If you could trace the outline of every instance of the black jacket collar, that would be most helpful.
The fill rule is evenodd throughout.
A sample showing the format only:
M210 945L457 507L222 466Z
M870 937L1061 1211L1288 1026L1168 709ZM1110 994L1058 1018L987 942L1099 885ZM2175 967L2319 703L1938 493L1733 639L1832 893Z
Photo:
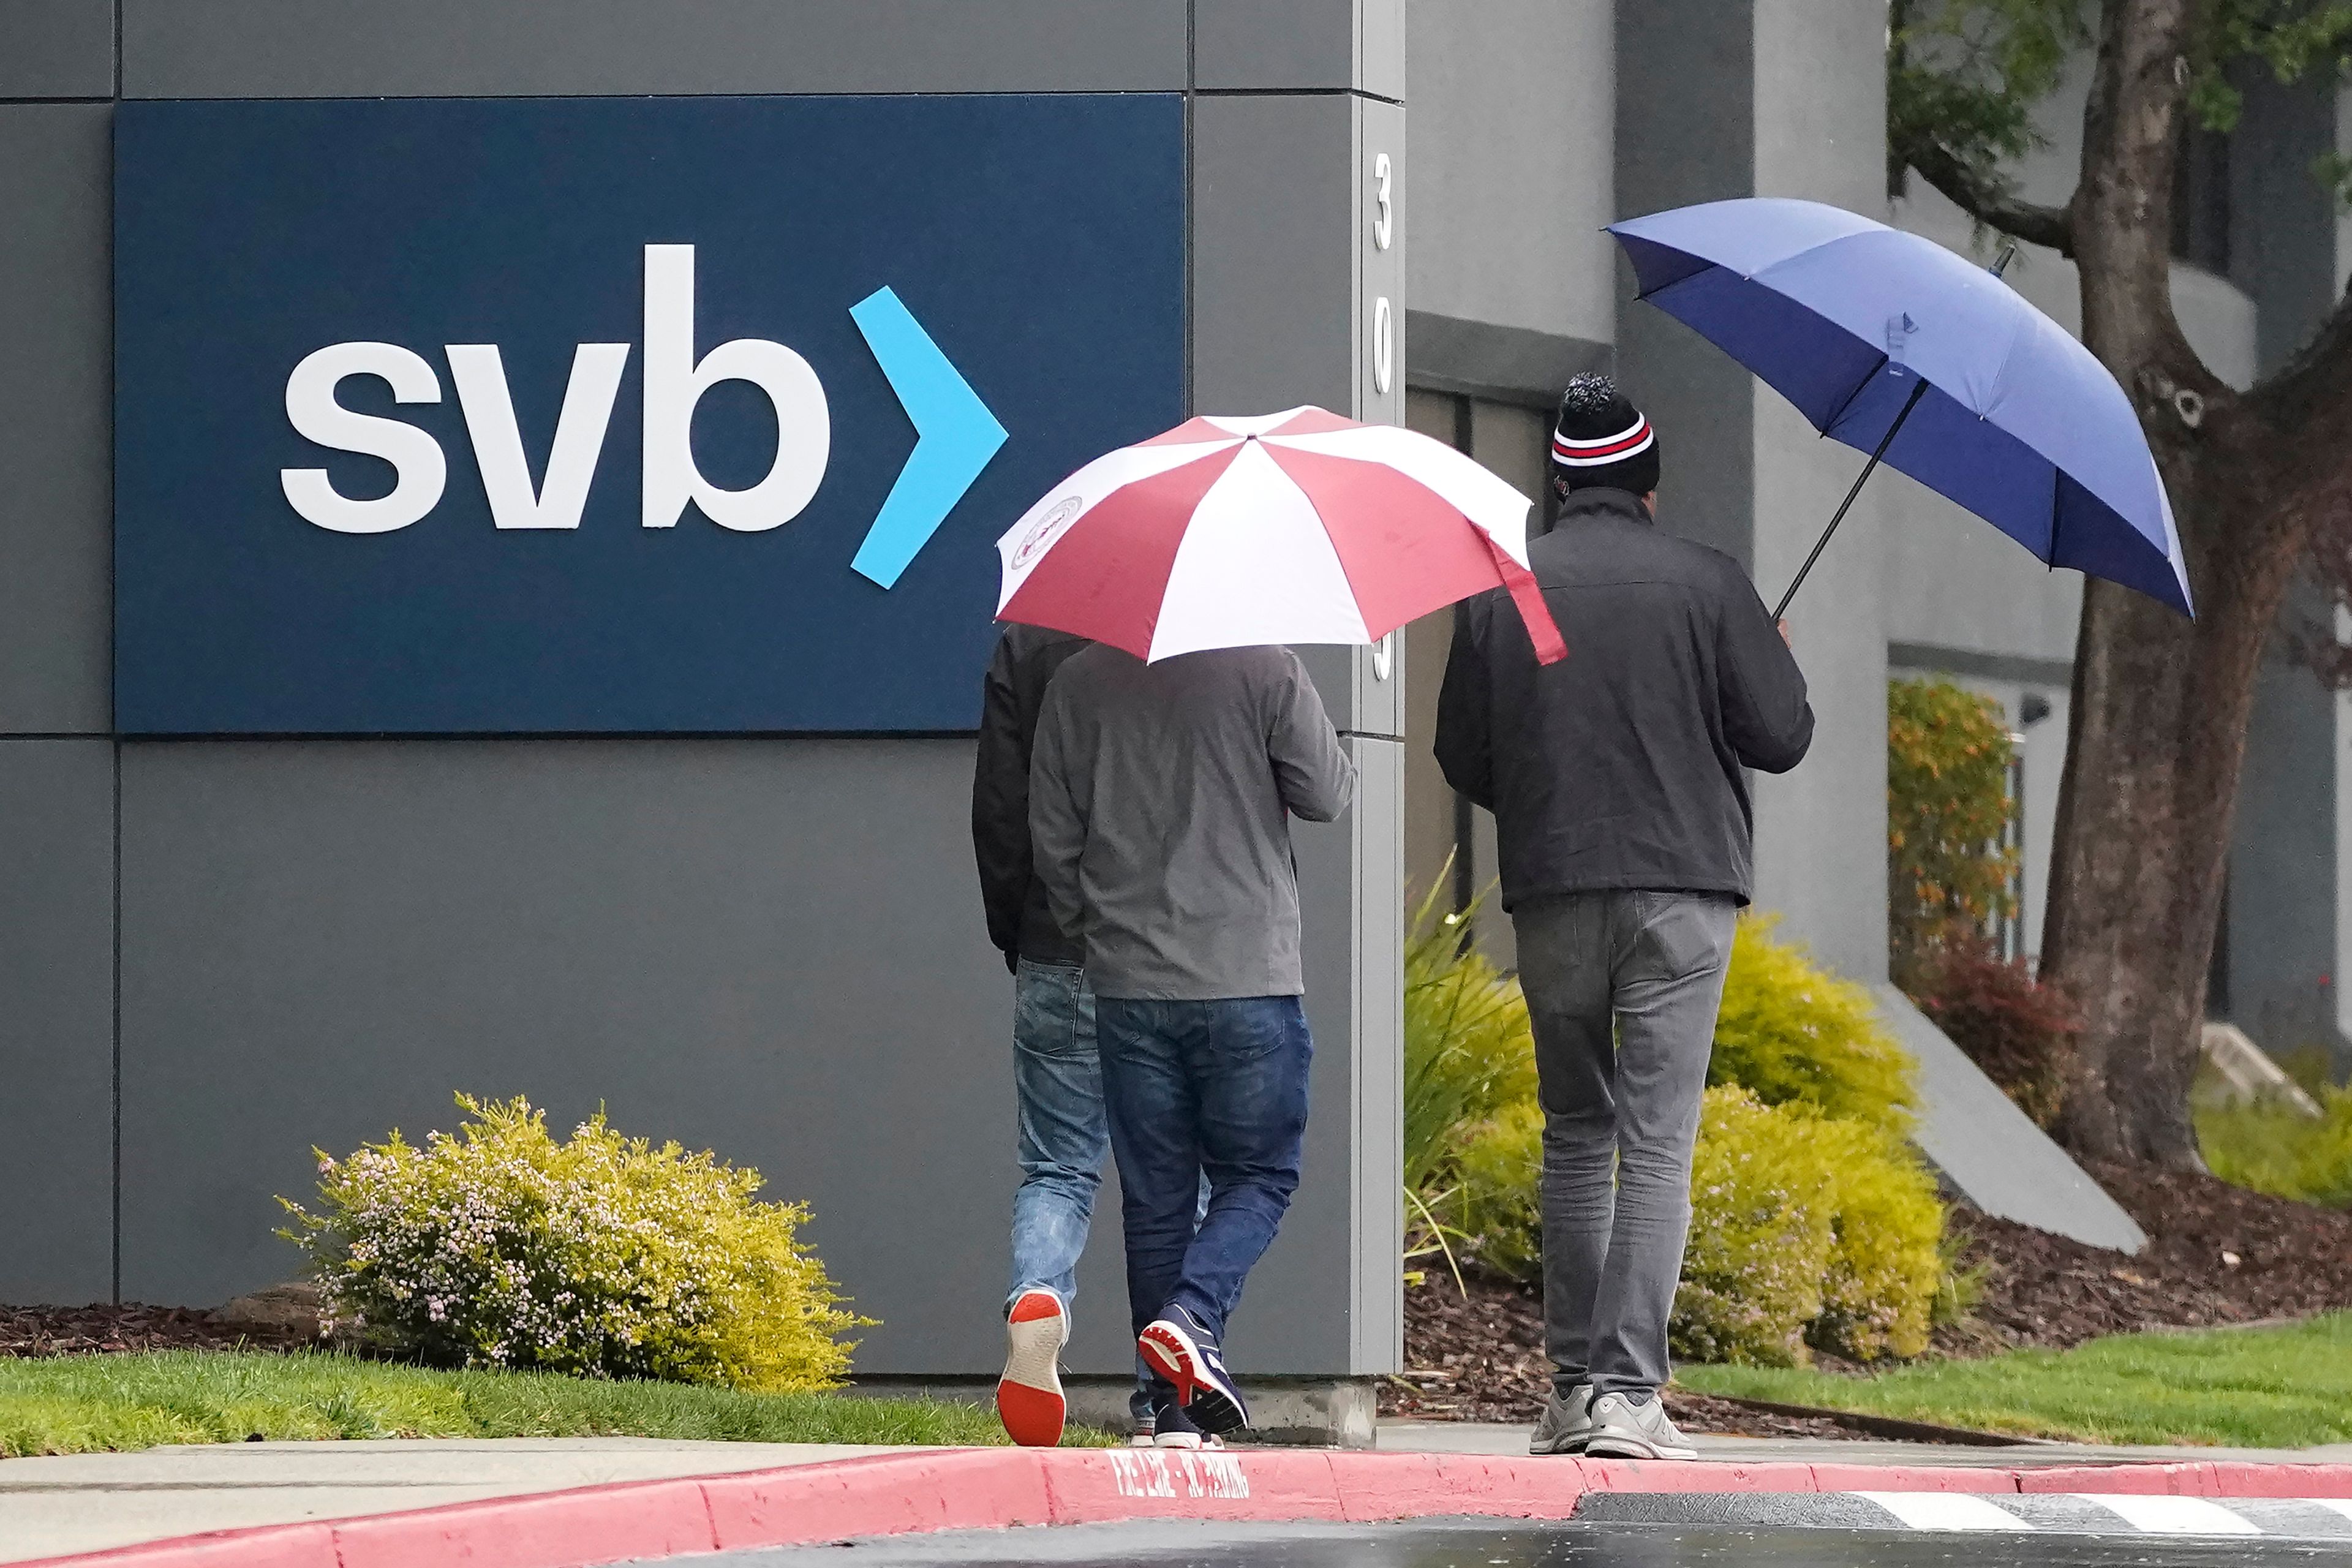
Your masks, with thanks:
M1575 522L1607 518L1652 525L1654 520L1637 496L1624 490L1609 487L1591 487L1573 491L1559 507L1553 526L1559 528Z

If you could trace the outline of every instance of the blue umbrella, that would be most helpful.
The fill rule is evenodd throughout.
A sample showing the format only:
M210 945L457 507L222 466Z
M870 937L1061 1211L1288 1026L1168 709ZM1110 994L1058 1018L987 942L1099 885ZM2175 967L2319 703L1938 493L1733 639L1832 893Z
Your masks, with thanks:
M1679 208L1610 226L1635 269L1640 297L1685 322L1787 397L1820 432L1872 456L1780 605L1785 607L1878 462L1885 461L1992 523L2042 561L2119 583L2193 616L2177 528L2147 440L2126 395L2092 353L1998 279L1936 243L1822 203L1751 197Z

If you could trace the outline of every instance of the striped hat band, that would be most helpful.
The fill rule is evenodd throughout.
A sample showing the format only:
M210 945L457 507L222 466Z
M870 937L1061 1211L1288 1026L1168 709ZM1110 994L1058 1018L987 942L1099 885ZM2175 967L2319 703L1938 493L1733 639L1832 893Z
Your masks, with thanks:
M1590 440L1575 440L1555 431L1552 443L1553 461L1568 467L1594 467L1612 463L1646 450L1654 444L1654 435L1645 417L1637 416L1633 425L1613 436Z

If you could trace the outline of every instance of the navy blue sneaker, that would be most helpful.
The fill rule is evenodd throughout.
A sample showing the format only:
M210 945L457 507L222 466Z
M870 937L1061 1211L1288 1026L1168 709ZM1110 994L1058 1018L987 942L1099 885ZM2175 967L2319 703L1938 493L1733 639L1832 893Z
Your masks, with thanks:
M1173 1305L1139 1334L1139 1351L1154 1374L1175 1386L1177 1405L1202 1431L1220 1435L1248 1426L1246 1405L1226 1371L1216 1341L1191 1312Z
M1151 1436L1132 1439L1137 1446L1187 1449L1213 1449L1223 1447L1220 1436L1202 1432L1187 1413L1172 1390L1162 1395L1155 1415Z

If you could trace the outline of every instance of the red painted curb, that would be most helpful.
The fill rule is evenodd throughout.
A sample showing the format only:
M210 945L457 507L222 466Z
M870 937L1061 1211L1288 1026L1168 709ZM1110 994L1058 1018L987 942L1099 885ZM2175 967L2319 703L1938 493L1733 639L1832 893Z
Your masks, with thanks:
M1993 1491L2148 1493L2213 1497L2352 1497L2352 1465L2209 1462L2022 1468L1790 1463L1659 1462L1303 1450L968 1450L923 1451L715 1477L623 1483L341 1521L264 1526L21 1564L16 1568L581 1568L628 1560L943 1530L1179 1518L1229 1521L1373 1521L1444 1515L1566 1520L1586 1492Z

